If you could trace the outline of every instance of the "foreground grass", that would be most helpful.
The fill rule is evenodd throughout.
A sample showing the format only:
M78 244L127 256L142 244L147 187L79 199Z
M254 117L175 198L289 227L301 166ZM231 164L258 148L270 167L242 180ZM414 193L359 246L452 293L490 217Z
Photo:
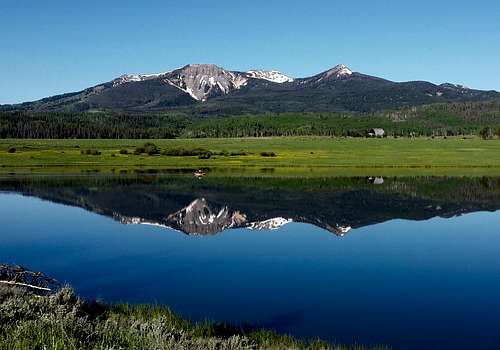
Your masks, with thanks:
M307 174L315 171L323 174L332 172L336 175L353 175L374 174L373 169L379 169L378 173L382 175L496 175L500 174L500 140L484 140L477 138L396 138L378 139L315 137L274 137L270 138L209 139L188 139L156 140L152 141L162 150L203 148L215 153L225 152L239 154L233 156L216 154L209 159L201 159L197 156L139 155L132 154L135 148L145 144L144 140L0 140L0 172L8 172L24 170L35 171L52 170L63 167L73 172L88 169L106 172L125 169L198 168L229 169L259 169L280 168L283 172ZM82 150L92 150L99 151L99 155L81 154ZM272 152L277 156L269 157L261 154ZM120 150L127 150L130 154L120 154ZM14 153L7 152L11 148L16 148Z
M270 331L253 331L209 322L193 324L178 317L167 308L151 306L140 306L118 305L110 307L101 304L84 302L75 295L72 290L66 288L49 297L36 296L21 290L3 287L0 292L0 349L146 349L229 349L329 349L333 350L350 349L367 349L361 346L350 347L333 345L320 341L304 342L288 336L282 336ZM373 349L385 349L380 347Z

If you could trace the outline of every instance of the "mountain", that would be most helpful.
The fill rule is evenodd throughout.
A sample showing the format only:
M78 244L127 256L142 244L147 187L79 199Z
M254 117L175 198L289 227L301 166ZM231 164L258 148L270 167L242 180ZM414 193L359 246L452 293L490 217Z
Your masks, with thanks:
M404 82L395 82L355 72L345 65L339 65L311 77L299 78L292 78L276 71L251 70L247 72L230 71L212 64L191 64L172 71L155 74L140 75L130 74L123 75L111 81L77 92L50 97L38 101L8 106L2 106L0 110L63 111L77 112L91 110L108 110L145 112L182 110L197 114L229 114L271 112L338 111L349 111L360 112L399 108L441 102L481 101L500 98L500 92L476 90L448 83L440 85L422 81Z

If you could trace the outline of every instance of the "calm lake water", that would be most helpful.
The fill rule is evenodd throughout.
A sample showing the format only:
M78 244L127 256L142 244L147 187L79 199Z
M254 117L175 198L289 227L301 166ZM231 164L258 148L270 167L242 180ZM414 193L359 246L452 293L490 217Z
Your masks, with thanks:
M154 303L167 304L176 312L192 320L209 319L268 327L300 337L319 337L342 343L383 344L399 349L493 349L500 343L500 178L328 178L320 179L212 178L208 176L200 180L180 175L137 174L125 176L0 176L0 262L20 264L72 285L80 295L109 302Z

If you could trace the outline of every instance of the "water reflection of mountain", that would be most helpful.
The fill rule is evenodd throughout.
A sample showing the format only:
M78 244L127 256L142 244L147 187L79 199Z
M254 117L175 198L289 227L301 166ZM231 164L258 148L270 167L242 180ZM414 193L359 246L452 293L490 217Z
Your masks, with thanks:
M429 177L407 178L326 178L317 179L275 178L206 178L199 180L181 176L139 176L133 177L0 177L0 191L9 191L37 197L59 203L81 207L128 224L148 224L170 227L189 234L210 235L235 227L246 227L256 229L280 228L291 220L315 225L342 236L350 227L356 228L395 219L423 220L434 217L449 217L475 211L492 211L500 209L500 180L495 178L451 178Z

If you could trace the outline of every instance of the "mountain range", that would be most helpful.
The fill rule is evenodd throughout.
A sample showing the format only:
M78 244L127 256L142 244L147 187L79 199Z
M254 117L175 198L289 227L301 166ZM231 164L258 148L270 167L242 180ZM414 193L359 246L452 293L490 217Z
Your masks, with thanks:
M355 72L345 65L341 64L311 77L293 78L277 71L252 70L245 72L231 71L212 64L191 64L172 71L155 74L126 74L104 83L80 91L49 97L36 101L13 105L0 105L0 110L54 111L79 112L103 110L135 112L139 113L182 110L197 114L231 114L273 112L338 111L365 112L393 109L443 102L483 101L500 98L500 92L470 89L463 86L447 83L439 85L424 81L396 82Z

